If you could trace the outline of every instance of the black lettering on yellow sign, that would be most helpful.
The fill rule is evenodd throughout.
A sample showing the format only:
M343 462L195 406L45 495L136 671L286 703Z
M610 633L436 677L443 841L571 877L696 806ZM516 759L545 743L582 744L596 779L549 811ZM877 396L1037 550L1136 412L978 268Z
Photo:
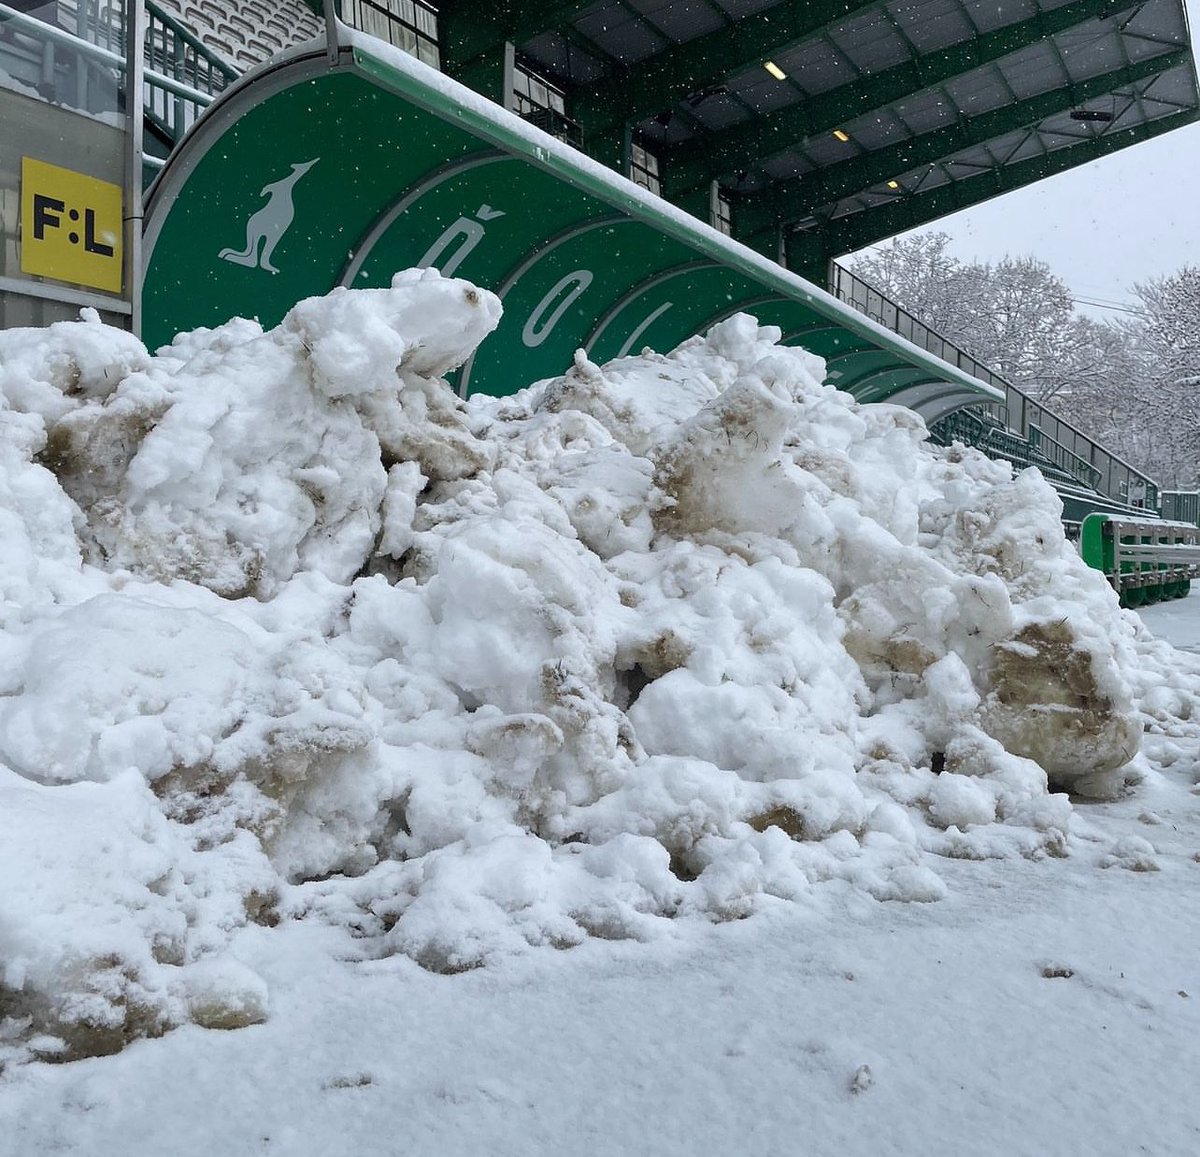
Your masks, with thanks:
M33 196L33 234L35 240L44 240L47 227L56 228L61 227L61 218L54 214L62 214L66 208L63 201L35 192ZM83 245L86 252L108 257L114 256L115 246L103 244L96 237L96 210L88 208L83 211L84 223ZM81 241L78 232L74 230L68 233L68 240L73 246ZM72 208L66 214L72 222L77 222L80 215L78 210Z
M40 240L44 238L46 226L58 227L61 223L58 217L52 216L50 210L60 213L64 210L65 206L63 202L36 192L33 196L33 234L35 239Z
M119 293L122 287L122 192L120 186L26 157L22 159L22 207L21 270L27 273Z

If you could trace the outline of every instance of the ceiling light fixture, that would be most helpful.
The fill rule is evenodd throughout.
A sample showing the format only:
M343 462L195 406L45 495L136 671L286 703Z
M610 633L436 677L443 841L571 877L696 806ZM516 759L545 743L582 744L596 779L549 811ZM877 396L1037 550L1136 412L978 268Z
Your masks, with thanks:
M838 140L842 142L848 142L850 139L849 135L841 129L834 129L832 135Z
M888 188L893 190L897 190L900 188L899 183L893 179L886 182Z
M763 65L766 71L775 79L781 81L787 79L787 74L776 64L770 60L766 60Z

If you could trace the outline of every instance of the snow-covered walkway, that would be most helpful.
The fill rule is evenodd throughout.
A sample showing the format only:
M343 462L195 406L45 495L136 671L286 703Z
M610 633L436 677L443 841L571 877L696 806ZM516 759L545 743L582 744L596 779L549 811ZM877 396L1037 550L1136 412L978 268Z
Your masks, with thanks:
M1167 602L1141 609L1138 613L1150 630L1160 637L1169 640L1176 648L1191 651L1200 651L1200 582L1194 582L1187 598Z
M1087 808L1088 823L1111 834L1135 833L1158 848L1159 872L1101 869L1093 855L1046 861L942 862L950 897L936 904L882 904L834 886L805 908L783 904L748 921L693 929L684 937L652 946L592 941L567 953L539 952L456 977L434 976L402 957L372 964L339 963L331 957L354 947L328 928L302 924L246 936L237 948L266 977L274 999L268 1023L229 1034L186 1027L110 1058L21 1069L0 1085L0 1152L7 1156L209 1157L213 1154L275 1154L287 1157L450 1155L810 1154L843 1157L1131 1157L1193 1157L1200 1149L1200 862L1200 810L1196 795L1163 782L1126 801Z

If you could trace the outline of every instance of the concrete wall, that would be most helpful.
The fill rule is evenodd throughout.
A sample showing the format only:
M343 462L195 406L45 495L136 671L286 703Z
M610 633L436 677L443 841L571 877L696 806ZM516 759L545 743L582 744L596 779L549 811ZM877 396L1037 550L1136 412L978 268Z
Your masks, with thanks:
M0 327L39 325L76 316L82 304L98 308L107 322L126 325L129 310L125 294L116 295L58 279L34 276L21 270L21 200L20 189L22 157L28 157L117 185L123 184L124 134L115 112L98 116L79 113L50 103L26 92L0 87L0 124L5 127L0 139Z

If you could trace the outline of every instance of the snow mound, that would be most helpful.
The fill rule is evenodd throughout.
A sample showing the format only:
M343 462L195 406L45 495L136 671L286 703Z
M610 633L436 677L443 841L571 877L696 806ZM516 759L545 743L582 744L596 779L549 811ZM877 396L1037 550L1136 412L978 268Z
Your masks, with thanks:
M231 1029L266 1017L270 994L235 954L241 929L303 917L350 929L364 958L400 952L439 972L468 969L529 946L669 935L675 919L735 919L834 881L882 900L935 901L944 894L936 856L1067 855L1079 841L1065 789L1111 793L1152 768L1137 744L1145 728L1159 764L1200 732L1200 667L1150 639L1064 539L1057 498L1035 470L1018 474L969 450L930 448L921 421L902 407L862 406L823 383L823 363L740 314L665 356L647 351L600 368L580 353L568 373L505 399L459 400L440 377L464 361L500 318L495 296L432 271L408 272L386 290L344 291L300 303L271 333L246 320L182 336L155 356L94 318L0 337L0 870L24 886L0 889L0 1056L83 1057L186 1022ZM1146 849L1120 847L1104 861L1138 868Z

